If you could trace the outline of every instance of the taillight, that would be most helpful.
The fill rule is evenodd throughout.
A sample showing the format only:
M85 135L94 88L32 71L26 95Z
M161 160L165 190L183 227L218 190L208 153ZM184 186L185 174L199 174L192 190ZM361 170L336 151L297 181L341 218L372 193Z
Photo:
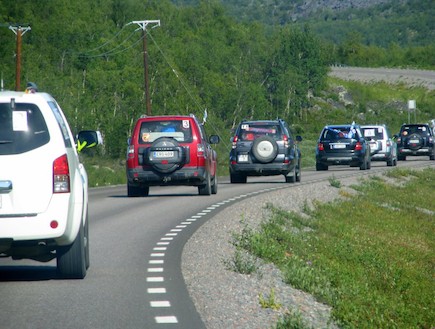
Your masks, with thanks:
M205 153L205 148L203 144L198 143L197 146L197 156L200 157L204 157Z
M127 151L127 157L129 158L133 158L134 156L134 145L129 145Z
M288 148L289 144L288 143L288 136L287 135L283 135L284 147L287 148Z
M362 144L359 142L357 142L355 146L355 151L361 151L363 148Z
M324 151L324 147L323 143L318 143L318 150L320 151Z
M234 136L233 139L232 144L232 148L235 149L237 145L238 137L239 136Z
M70 193L70 175L69 170L68 159L66 153L53 162L53 193Z
M401 137L398 137L396 141L399 145L401 142Z

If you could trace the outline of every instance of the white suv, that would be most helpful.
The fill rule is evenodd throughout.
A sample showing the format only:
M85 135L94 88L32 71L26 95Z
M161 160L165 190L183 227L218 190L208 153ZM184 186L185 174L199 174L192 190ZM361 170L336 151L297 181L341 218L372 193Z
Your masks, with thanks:
M88 205L87 175L84 166L80 163L73 135L61 109L53 97L46 93L32 93L0 91L0 257L11 257L16 260L26 258L44 262L57 258L57 268L60 275L65 278L84 278L89 264L87 205ZM92 147L100 142L100 135L93 131L86 131L78 134L77 141L81 147Z
M396 166L398 158L397 150L397 146L396 142L392 139L386 126L384 125L362 125L361 128L365 139L369 141L370 144L371 158L372 161L385 161L387 164L387 166Z

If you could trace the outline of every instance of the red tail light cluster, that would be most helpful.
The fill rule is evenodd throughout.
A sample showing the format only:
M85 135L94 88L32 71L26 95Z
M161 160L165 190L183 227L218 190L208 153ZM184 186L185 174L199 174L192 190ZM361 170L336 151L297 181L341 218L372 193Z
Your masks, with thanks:
M233 139L232 144L232 148L235 149L237 144L238 138L238 136L234 136Z
M70 193L70 175L69 170L68 159L66 153L53 162L53 193Z
M324 147L323 143L318 143L318 150L320 151L324 151Z
M361 151L363 148L362 144L359 142L357 142L355 146L355 151Z

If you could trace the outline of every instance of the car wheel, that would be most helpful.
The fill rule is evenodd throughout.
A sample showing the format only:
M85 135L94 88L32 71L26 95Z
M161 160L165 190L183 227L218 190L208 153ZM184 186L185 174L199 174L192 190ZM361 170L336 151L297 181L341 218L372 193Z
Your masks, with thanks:
M387 166L394 166L394 160L395 160L393 156L391 154L391 156L387 161Z
M160 173L166 174L171 173L180 168L184 165L186 157L186 152L184 148L179 146L178 141L173 138L166 137L162 137L155 140L152 144L150 148L145 149L144 158L145 162L153 167L154 170ZM161 156L157 156L158 153Z
M268 136L263 136L258 138L253 142L252 149L252 153L257 160L262 163L268 163L272 161L276 158L278 151L278 145L272 137Z
M236 174L230 173L230 182L233 183L246 183L247 181L247 176L240 174Z
M316 162L316 171L324 171L328 170L328 166L318 162Z
M367 170L368 168L368 161L364 160L361 164L360 166L360 170Z
M301 167L299 162L296 175L296 182L300 182L301 180Z
M430 160L435 160L435 148L434 148L432 153L433 154L429 156Z
M412 134L407 138L406 143L411 150L415 151L419 149L424 145L424 141L422 137L418 134L414 133L415 134Z
M215 175L212 180L212 184L211 191L212 194L217 194L218 188L218 179L217 175Z
M295 183L297 180L297 178L296 165L291 172L286 175L285 176L286 183Z
M86 275L86 266L85 233L84 234L85 229L81 223L80 225L79 231L74 241L70 246L60 247L56 250L57 256L57 269L60 276L64 278L73 279L83 279Z
M206 180L204 185L202 185L198 186L198 191L199 195L211 195L212 191L211 186L211 181L210 176L211 175L207 174Z
M89 226L88 213L87 211L86 218L86 219L84 231L84 236L85 254L85 264L87 270L90 266L90 260L89 241Z
M127 183L127 193L128 197L144 197L149 195L149 186L134 186Z

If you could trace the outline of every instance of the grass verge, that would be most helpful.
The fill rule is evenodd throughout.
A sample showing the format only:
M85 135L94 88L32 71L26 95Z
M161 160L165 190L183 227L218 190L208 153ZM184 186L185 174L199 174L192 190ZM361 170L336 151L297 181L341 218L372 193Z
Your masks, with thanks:
M359 192L342 200L326 204L318 204L306 217L269 206L273 215L256 230L246 228L237 238L237 246L266 261L274 263L281 269L288 284L312 294L319 300L332 306L334 321L344 328L432 328L435 323L435 292L434 279L435 257L435 204L433 200L433 183L435 179L435 170L429 168L421 171L405 170L401 169L390 171L388 178L370 177L353 188ZM388 183L392 177L401 184ZM277 326L282 328L285 319Z

